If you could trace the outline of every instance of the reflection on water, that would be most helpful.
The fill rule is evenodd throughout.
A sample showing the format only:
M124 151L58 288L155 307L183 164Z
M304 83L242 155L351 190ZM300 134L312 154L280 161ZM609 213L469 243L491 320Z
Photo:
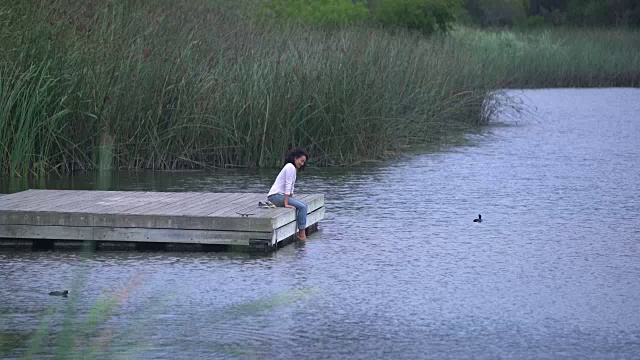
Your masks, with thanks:
M60 332L67 306L75 300L73 319L81 324L104 299L116 299L108 317L80 340L112 355L151 358L163 357L270 358L634 358L640 353L640 226L640 149L636 140L640 135L640 89L609 89L601 90L536 90L522 93L537 109L537 117L526 122L497 124L470 136L476 145L416 156L374 167L342 169L309 169L298 177L299 192L325 192L327 213L319 232L311 235L307 244L290 246L270 255L149 252L100 252L83 261L81 253L0 252L0 342L4 357L23 356L29 344L26 339L39 326L48 308L57 312L49 317L51 332ZM31 188L102 189L121 190L266 192L278 171L239 170L216 172L118 173L101 183L96 175L46 179L43 183L28 184ZM73 289L69 299L49 297L48 290ZM3 191L17 191L25 184L8 188L5 180ZM57 338L47 338L44 346L55 346ZM471 222L480 213L485 221L479 224Z

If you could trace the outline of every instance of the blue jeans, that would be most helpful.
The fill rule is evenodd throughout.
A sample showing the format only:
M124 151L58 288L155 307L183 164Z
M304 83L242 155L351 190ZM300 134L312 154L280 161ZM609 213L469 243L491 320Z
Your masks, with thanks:
M302 230L306 228L307 211L307 206L301 201L291 197L289 197L288 202L289 205L293 205L296 209L296 217L298 229ZM275 194L268 196L268 200L278 207L284 207L284 202L285 196L282 194Z

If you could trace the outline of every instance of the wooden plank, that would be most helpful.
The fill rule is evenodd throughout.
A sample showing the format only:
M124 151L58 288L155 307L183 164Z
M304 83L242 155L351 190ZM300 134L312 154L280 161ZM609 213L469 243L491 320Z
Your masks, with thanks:
M263 209L258 206L258 201L264 201L262 194L254 194L250 197L237 206L228 209L227 210L216 215L219 216L232 216L230 217L241 216L237 214L245 214L249 213L256 214Z
M245 209L245 208L258 209L257 203L262 196L259 194L254 195L248 194L243 194L241 198L237 198L229 203L234 205L227 208L220 208L207 215L214 216L218 216L228 214L233 214L234 211L239 211ZM90 213L94 210L99 210L102 212L114 212L121 205L116 203L113 207L113 211L111 207L102 207L98 206L94 209L91 203L83 207L77 204L71 209L61 209L61 212L80 212ZM310 212L316 209L323 202L318 202L316 196L313 201L306 201ZM122 206L122 212L127 213L144 212L139 208L130 209L132 205ZM202 203L202 206L198 205L198 208L202 207L209 212L211 204ZM166 214L175 215L177 214L167 211ZM80 201L89 203L89 200L84 199ZM137 196L145 193L134 193ZM46 212L53 212L46 208L45 208ZM133 206L137 205L135 199ZM150 204L151 207L156 206L155 204ZM191 196L202 196L200 194ZM166 203L169 200L164 199ZM241 202L243 201L247 202L244 204ZM174 192L173 196L177 196Z
M27 189L29 190L26 190L9 194L5 194L5 198L2 200L8 203L9 203L17 201L21 201L21 200L30 198L31 197L38 196L38 194L41 194L41 190L31 189Z
M191 192L185 192L183 193L173 193L173 196L167 197L159 197L157 196L148 200L148 205L144 207L131 209L126 213L141 215L159 215L163 209L174 209L176 204L188 204L196 199L203 197L205 193Z
M123 200L125 201L114 201L110 204L98 204L100 205L104 205L98 213L127 213L132 209L148 204L148 192L132 192L129 198ZM88 212L88 208L84 208L81 210Z
M104 195L99 193L93 194L90 193L86 194L80 194L77 196L67 195L68 199L59 201L51 205L38 208L37 211L56 213L81 212L85 209L92 207L98 201L103 198ZM35 209L30 211L36 211Z
M275 216L280 212L288 211L290 209L280 208L261 208L256 205L252 205L242 208L238 209L228 214L220 215L226 217L231 217L242 216L238 214L253 214L248 217L259 218L264 218L271 219Z
M165 206L173 202L177 199L184 195L181 193L157 193L151 192L144 195L145 202L136 206L131 207L125 212L128 214L143 214L147 211L158 207L159 206ZM98 214L102 204L98 204L95 208L85 209L85 211Z
M258 202L260 198L256 198L249 204L245 204L244 207L234 209L227 213L224 213L219 216L227 216L231 217L236 216L241 216L237 214L254 214L250 216L257 217L266 218L271 218L277 214L273 210L284 209L286 208L262 208L258 206Z
M89 214L71 213L54 213L44 212L22 211L0 211L0 224L50 225L67 226L93 226L93 215Z
M262 195L258 195L252 200L256 203L242 207L235 207L230 209L225 212L217 212L213 214L207 216L235 217L240 217L239 213L251 213L250 217L256 218L269 217L277 219L274 227L280 227L284 224L294 221L296 217L294 209L283 208L271 209L262 209L257 206L257 203ZM323 206L323 197L319 197L318 195L309 195L303 198L299 198L301 201L306 200L308 207L308 214L316 210L321 206Z
M256 195L252 193L242 193L237 197L228 201L225 205L220 207L219 209L222 210L230 208L237 205L241 205L248 202L252 198Z
M243 207L232 209L227 213L224 213L220 216L233 215L233 216L238 215L237 213L241 213L245 214L248 213L252 213L257 214L261 210L267 210L269 209L259 207L257 203L261 201L263 202L267 200L267 197L262 194L255 194L251 197L243 205Z
M192 192L178 193L179 195L159 201L156 201L156 197L148 199L148 203L153 206L148 207L143 210L139 208L132 209L128 211L122 213L129 213L143 215L147 214L150 215L159 215L164 213L169 214L183 204L187 204L192 201L202 196L201 193Z
M21 209L36 210L41 211L46 208L59 207L69 203L75 202L80 199L99 197L100 195L90 191L79 191L79 192L59 190L55 190L51 197L47 197L48 194L44 193L43 196L39 196L32 199L31 202L24 203L18 208ZM39 190L39 192L44 192L44 190Z
M30 198L36 196L37 192L33 190L29 189L30 190L27 190L15 193L7 194L3 194L2 203L0 203L0 209L9 204L12 204L18 202L18 203L25 200Z
M54 239L77 240L110 241L156 242L211 244L223 244L248 245L250 239L259 239L272 240L272 245L293 235L297 232L297 223L293 222L275 230L275 237L269 232L244 232L212 231L173 229L120 228L74 226L48 226L26 225L0 225L0 238L25 239ZM314 225L324 217L324 206L308 215L307 226Z
M246 207L246 205L251 199L255 197L255 194L247 193L248 194L243 194L237 198L225 204L214 211L207 214L206 216L210 217L214 217L223 216L223 214L232 212L239 208Z
M170 198L168 203L156 203L154 199L149 203L154 205L142 211L138 210L140 209L135 209L135 212L131 212L133 213L143 215L162 215L162 212L165 207L173 205L181 199L181 195L178 196L174 196Z
M89 191L78 195L74 194L65 195L68 199L57 201L38 208L39 211L54 212L66 212L71 211L78 212L89 207L104 196L103 194L99 193L93 193Z
M257 214L261 214L265 215L266 213L262 211L257 205L247 205L247 203L243 204L239 204L233 207L222 210L214 216L221 217L231 217L229 218L238 217L243 217L245 216L240 214L251 214L247 217L252 217L265 218L265 216L257 216ZM206 215L211 217L211 214Z
M293 213L293 218L295 221L295 213L293 209L290 209L281 207L274 209L270 209L260 208L258 205L258 201L265 201L261 199L261 195L258 195L257 199L252 203L244 208L236 209L235 208L235 212L222 214L219 216L233 216L238 214L236 213L254 213L256 217L277 217L280 215L285 214L289 212ZM318 209L319 206L324 206L324 202L320 203L317 198L318 195L306 195L299 197L295 198L304 202L308 207L308 214ZM275 212L270 212L277 209L282 209L285 211Z
M11 210L34 210L51 211L55 209L76 212L80 209L91 214L95 210L111 212L111 209L115 210L120 206L119 202L121 197L127 197L125 203L136 202L140 203L144 201L140 197L144 198L149 204L144 204L140 206L150 205L144 209L135 207L127 207L133 213L139 213L143 214L147 212L149 208L156 206L156 197L161 197L157 200L161 203L164 209L167 203L174 204L176 201L168 199L180 198L181 200L185 200L185 196L192 196L199 197L209 193L164 193L142 192L130 192L88 191L44 190L30 190L24 192L34 201L33 206L22 206L12 207ZM239 196L228 203L234 204L247 200L242 198L244 196L251 196L241 192ZM92 210L90 201L95 199L97 202L97 208ZM189 207L194 207L193 202L188 199L184 202L189 202ZM53 203L49 202L55 198L59 198L60 202ZM113 202L108 207L102 202ZM73 209L65 209L65 205L69 205ZM151 200L145 195L152 195ZM261 193L255 196L262 197ZM225 197L226 193L220 193ZM135 201L130 197L136 197ZM44 201L49 203L43 205Z
M211 212L226 206L233 201L233 199L243 194L235 193L228 196L216 198L215 200L205 203L203 203L195 207L192 207L180 212L181 215L188 216L204 216Z
M165 204L170 203L181 197L184 193L107 192L89 191L97 196L109 200L111 204L103 204L102 210L109 213L90 213L92 205L86 208L77 204L71 208L64 207L64 211L41 211L37 209L31 211L13 210L0 211L0 224L19 225L99 226L104 227L123 227L127 228L144 227L166 229L183 229L204 230L269 232L295 220L295 211L290 209L261 209L257 207L257 201L263 198L265 194L240 194L236 197L224 194L210 196L211 193L192 193L198 200L192 200L188 210L175 210L180 214L170 213L159 215L149 215L135 214L135 212L154 207L158 203L136 206L140 199L153 199ZM310 213L323 204L324 195L311 194L298 197L307 203ZM71 198L77 193L81 194L86 192L37 190L44 197L62 194ZM255 209L257 218L241 218L232 212L249 208ZM118 198L124 196L131 196L132 193L139 197L125 206L120 204ZM213 202L207 203L205 197L210 197ZM115 210L121 206L122 213ZM218 209L211 209L215 203Z
M23 239L60 239L82 241L110 241L178 243L209 244L242 245L249 245L249 241L253 239L262 239L269 240L273 239L272 232L239 232L173 229L122 228L77 227L61 226L4 225L0 225L0 238Z
M238 231L272 231L273 227L270 219L227 218L221 217L208 217L174 216L141 215L129 214L95 214L94 217L94 226L117 227L140 227L159 228L182 229L215 230Z
M150 209L144 212L136 211L136 214L163 215L174 215L183 208L189 206L195 201L199 200L203 197L205 193L189 193L189 194L179 198L169 204Z
M236 209L245 208L250 203L253 196L249 194L244 194L238 198L220 206L216 209L208 209L206 216L215 217L234 217L239 215L235 213ZM226 214L234 214L232 216Z
M32 197L29 201L14 205L11 210L20 211L48 211L52 210L63 209L66 204L76 203L80 200L85 201L92 198L96 198L100 196L97 192L87 191L62 191L54 190L50 191L44 190L37 190L36 192L40 194L35 197ZM72 205L69 205L70 208L76 208Z
M295 235L298 230L297 227L297 223L294 221L279 228L275 230L275 236L274 243L284 240L293 235ZM316 224L324 218L325 209L326 208L322 207L307 215L307 222L306 227Z
M15 198L10 202L6 203L6 209L4 205L1 210L32 210L40 208L44 204L48 202L53 202L59 200L69 200L68 194L64 192L51 190L52 191L40 190L30 190L31 194L24 194L27 195L23 199Z
M129 208L126 213L129 214L140 214L150 209L152 209L158 206L158 203L163 204L167 204L173 201L177 198L181 196L182 193L168 192L150 192L144 195L145 203Z
M130 208L141 207L147 203L141 203L140 200L145 199L149 197L146 192L133 192L129 193L115 192L113 193L103 192L101 197L96 199L85 206L78 210L85 213L97 214L105 212L108 213L113 209L117 209L125 207Z
M76 203L83 200L89 201L94 198L98 198L101 196L100 192L94 191L76 191L54 190L36 190L37 196L31 197L29 201L13 204L10 210L33 211L48 211L48 209L62 209L67 204ZM74 208L71 204L70 208Z
M212 208L217 208L221 204L228 202L231 198L239 195L235 193L231 194L225 193L223 194L216 194L219 195L213 198L208 197L204 197L203 201L194 203L194 205L192 206L185 207L176 213L175 215L182 216L197 216L204 215L207 213L209 213Z
M153 213L156 215L162 215L166 214L177 215L181 215L184 211L201 206L208 203L209 204L215 203L220 200L220 198L230 197L234 196L231 194L209 193L200 193L195 199L191 199L188 203L180 203L169 206L158 211Z

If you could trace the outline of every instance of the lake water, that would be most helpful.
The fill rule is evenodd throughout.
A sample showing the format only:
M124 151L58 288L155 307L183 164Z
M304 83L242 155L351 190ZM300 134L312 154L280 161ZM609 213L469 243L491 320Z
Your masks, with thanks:
M507 118L468 136L472 144L404 158L378 166L343 169L309 169L298 176L297 191L325 193L327 214L319 229L304 245L294 244L268 255L224 253L100 252L86 258L75 252L0 252L0 358L24 357L30 349L40 358L79 350L83 356L144 358L313 359L458 359L471 358L628 359L640 356L640 89L562 89L512 92L524 98L536 115L518 120ZM266 192L278 171L237 171L228 172L124 173L102 180L91 175L46 180L31 187L81 189ZM69 298L51 297L49 290L71 289ZM5 185L5 191L16 191L25 185ZM39 329L43 334L41 343L34 340ZM483 223L471 222L482 213Z

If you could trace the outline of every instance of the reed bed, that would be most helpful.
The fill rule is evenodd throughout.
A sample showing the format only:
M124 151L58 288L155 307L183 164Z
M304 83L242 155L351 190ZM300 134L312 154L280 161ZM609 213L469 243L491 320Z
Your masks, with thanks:
M638 33L595 32L600 52L592 56L590 44L573 41L580 33L564 32L564 38L545 33L503 35L460 28L452 34L427 37L409 32L359 27L331 30L292 25L283 26L254 21L206 0L108 2L65 0L52 3L25 2L0 8L0 46L6 50L0 56L0 174L21 175L96 169L168 169L224 167L268 167L280 165L285 151L293 146L308 149L312 166L340 166L394 156L413 146L438 143L489 120L486 115L495 112L485 106L501 102L485 101L504 87L638 85L638 58L628 55L638 48ZM557 44L571 44L570 51L557 52ZM617 53L613 61L603 55ZM518 47L505 53L505 46Z
M459 28L451 34L478 62L488 66L487 70L497 81L497 86L505 88L545 88L568 87L640 87L640 31L625 29L606 29L560 28L514 31L481 31L464 28Z

